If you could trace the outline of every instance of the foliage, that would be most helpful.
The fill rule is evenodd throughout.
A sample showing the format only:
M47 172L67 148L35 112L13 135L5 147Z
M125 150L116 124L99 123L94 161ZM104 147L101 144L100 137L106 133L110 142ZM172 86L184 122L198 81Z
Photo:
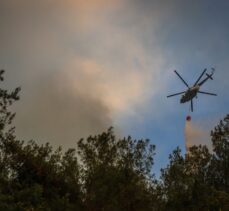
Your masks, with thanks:
M169 157L169 163L167 167L161 170L161 178L156 180L151 169L154 163L155 147L149 140L134 140L130 137L119 139L115 136L112 128L96 136L91 136L86 139L81 139L77 144L77 149L69 149L64 153L60 147L55 150L48 144L40 145L33 141L25 142L17 139L15 135L15 128L11 124L15 114L10 111L10 106L19 99L20 87L10 92L4 89L0 89L0 210L68 210L87 210L91 211L110 210L145 210L177 210L229 210L229 115L227 115L211 133L213 149L211 153L206 146L192 146L184 157L179 148L175 149ZM4 71L0 71L0 80L3 80Z
M79 182L79 171L77 158L75 154L75 149L70 149L63 154L60 147L55 152L49 144L39 146L33 141L31 141L26 144L22 141L17 140L14 134L14 128L9 127L14 116L9 110L8 107L15 101L19 99L18 93L21 89L17 88L11 93L0 88L0 169L0 210L69 210L82 207ZM0 77L3 81L3 71L1 71Z
M162 184L163 194L164 194L162 198L164 206L163 210L229 210L229 186L228 188L229 180L229 116L228 114L222 122L211 132L213 149L211 154L206 146L192 146L184 158L179 148L173 151L172 155L170 155L170 162L167 168L163 169L161 178L163 182Z
M85 205L87 210L151 210L151 201L150 182L152 177L151 172L151 168L153 164L153 158L155 146L149 144L149 140L132 140L130 137L119 140L117 140L113 134L112 127L108 131L99 135L94 137L90 137L86 140L80 140L78 144L79 154L82 160L83 168L82 175Z

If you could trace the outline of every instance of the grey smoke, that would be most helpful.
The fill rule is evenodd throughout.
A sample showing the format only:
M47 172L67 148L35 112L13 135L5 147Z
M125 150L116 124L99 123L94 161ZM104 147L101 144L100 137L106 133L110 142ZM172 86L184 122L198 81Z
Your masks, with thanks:
M48 141L56 145L63 145L66 147L73 147L79 138L86 137L90 134L97 134L107 129L112 123L111 118L109 115L109 110L98 97L89 96L72 89L64 78L58 77L52 77L48 78L43 78L43 80L39 79L33 86L29 96L23 97L23 89L21 94L22 98L16 107L17 109L17 116L15 122L17 126L17 132L18 136L28 139L36 138L39 141L44 142ZM87 89L87 85L85 83L85 89ZM93 92L92 88L90 91Z

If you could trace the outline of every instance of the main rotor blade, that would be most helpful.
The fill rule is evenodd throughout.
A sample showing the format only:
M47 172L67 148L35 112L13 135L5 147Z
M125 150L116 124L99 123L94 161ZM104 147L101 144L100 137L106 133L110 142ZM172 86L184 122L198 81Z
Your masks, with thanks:
M193 113L193 99L191 99L191 110Z
M205 68L202 73L197 80L194 85L194 86L197 85L197 84L200 80L204 74L207 70L206 68Z
M217 96L217 94L213 93L206 92L200 91L198 91L198 93L207 94L208 95Z
M187 91L185 91L177 93L167 96L167 98L170 97L182 94L186 92Z
M175 69L174 71L177 75L183 82L188 88L190 88L188 84L186 82Z

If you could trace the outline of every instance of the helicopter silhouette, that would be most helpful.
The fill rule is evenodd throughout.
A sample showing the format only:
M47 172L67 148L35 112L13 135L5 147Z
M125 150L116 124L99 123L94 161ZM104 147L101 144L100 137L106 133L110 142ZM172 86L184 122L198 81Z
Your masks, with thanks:
M206 78L205 78L201 81L200 81L203 76L207 70L206 68L205 68L199 77L194 84L194 85L190 87L187 83L175 69L174 71L178 77L179 77L186 86L188 89L185 91L173 94L167 96L167 98L179 95L183 94L182 95L180 101L180 103L185 103L189 101L191 102L191 110L193 113L193 98L196 97L197 99L197 94L199 93L208 95L217 96L217 94L201 91L200 92L200 87L208 80L210 79L213 80L213 77L212 77L216 69L212 68L211 67L212 71L210 74L206 73Z

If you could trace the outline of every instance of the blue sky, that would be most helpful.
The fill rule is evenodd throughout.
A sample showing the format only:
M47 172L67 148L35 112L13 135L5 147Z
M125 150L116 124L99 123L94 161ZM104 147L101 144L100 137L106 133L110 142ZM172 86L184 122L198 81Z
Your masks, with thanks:
M217 98L209 96L200 96L194 102L194 111L191 126L194 133L203 135L192 139L199 139L201 144L209 144L209 132L228 112L229 70L228 72L229 36L229 4L227 0L221 1L205 0L201 1L175 0L160 1L114 0L93 0L89 1L77 0L36 1L22 0L17 1L3 0L0 3L1 20L0 49L0 60L1 68L7 69L5 86L9 87L22 86L21 99L13 109L18 113L15 122L18 137L26 140L34 139L41 143L48 141L55 146L74 147L77 139L102 132L113 125L118 136L130 135L136 138L149 138L156 147L155 170L158 174L160 168L166 165L169 153L179 145L184 153L186 128L185 117L190 113L189 104L179 105L179 97L167 99L167 94L182 91L186 88L172 70L176 69L189 84L193 84L204 68L216 67L214 81L209 81L204 85L202 90L218 93Z

